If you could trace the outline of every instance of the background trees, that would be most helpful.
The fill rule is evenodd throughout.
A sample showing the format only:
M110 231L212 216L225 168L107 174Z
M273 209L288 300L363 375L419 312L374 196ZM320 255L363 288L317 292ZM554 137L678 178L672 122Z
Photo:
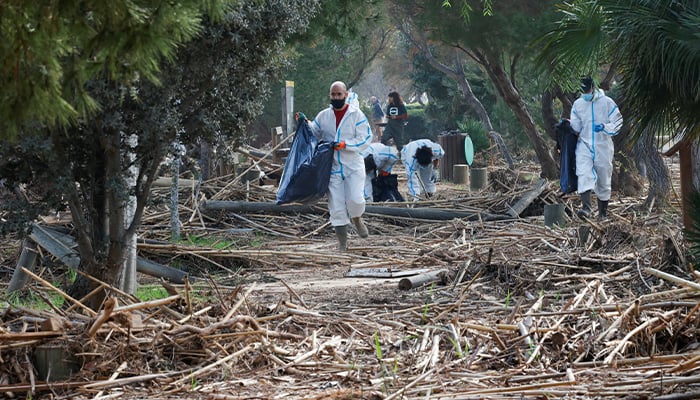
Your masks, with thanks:
M449 7L439 7L433 4L416 1L394 2L395 23L402 24L403 30L430 65L444 73L456 82L469 106L490 132L494 130L491 119L481 103L474 95L465 73L465 66L469 64L478 65L488 77L499 98L508 106L524 131L540 163L543 176L555 179L558 175L558 168L550 153L551 145L547 143L526 101L532 95L528 91L537 90L537 78L531 74L533 55L527 46L552 18L552 2L511 1L503 0L486 6L483 1L465 1L460 4L470 10L467 18L464 14L456 13ZM529 78L528 85L518 83Z
M34 112L26 112L2 122L22 135L19 142L3 141L0 146L0 169L8 187L26 183L44 197L38 201L48 206L66 203L70 209L77 235L82 269L110 285L124 282L124 262L160 164L174 140L195 144L200 138L233 142L242 140L247 124L256 116L269 89L270 80L286 61L285 38L305 28L318 3L313 1L267 0L259 2L207 2L208 8L200 8L200 2L158 2L137 6L132 2L111 2L109 6L84 2L51 9L29 6L29 13L18 4L3 3L4 9L29 15L25 23L42 29L39 43L60 48L47 62L52 69L51 82L32 75L38 58L28 57L41 50L27 43L22 37L32 32L18 32L11 46L5 47L3 79L9 81L14 73L25 78L24 86L17 83L9 103L3 103L2 114L11 114L13 107L35 109L57 102L57 108L42 118ZM177 64L165 66L160 61L177 58ZM196 36L196 40L175 52L176 48ZM52 33L55 27L47 22L57 21L59 35ZM26 223L34 217L34 213L24 213ZM78 294L89 289L79 285ZM60 46L70 38L69 46ZM17 197L15 202L28 202Z
M0 205L16 219L3 221L1 229L17 229L13 222L30 221L39 213L67 205L73 214L84 267L108 283L118 281L125 255L124 246L132 238L147 200L150 184L175 140L194 148L204 143L230 147L250 139L249 124L256 119L278 78L296 80L296 109L312 114L326 105L329 82L344 79L366 98L372 93L383 99L389 88L396 88L408 99L412 92L429 91L430 105L425 135L456 127L458 120L477 118L489 129L523 132L541 164L543 176L558 177L547 133L559 115L567 115L567 96L582 73L597 72L600 65L613 72L602 83L619 77L621 102L634 135L674 137L680 131L689 141L699 136L698 2L664 0L572 1L564 14L554 14L553 2L502 0L495 2L468 0L451 3L469 16L443 7L444 2L347 0L329 2L288 0L240 1L116 1L108 2L78 1L37 4L10 0L0 3L0 138L0 174L6 186L16 190L21 182L30 185L32 200L19 195ZM534 71L533 57L541 50L546 74ZM267 115L278 125L279 107L275 99ZM537 47L530 46L533 38L550 30ZM653 187L664 193L661 177ZM295 54L299 57L295 66L289 63ZM647 160L658 154L652 149Z

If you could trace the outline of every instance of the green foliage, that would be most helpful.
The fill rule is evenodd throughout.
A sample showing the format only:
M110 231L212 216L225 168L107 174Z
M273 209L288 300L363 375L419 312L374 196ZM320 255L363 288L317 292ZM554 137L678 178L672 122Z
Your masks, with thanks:
M460 11L461 15L467 23L471 20L471 15L474 11L472 6L468 0L461 0L461 6ZM482 10L483 15L488 16L493 15L493 7L492 0L481 0ZM442 0L442 7L448 8L452 8L452 2L449 0Z
M383 357L382 352L381 345L378 334L376 331L373 335L375 352L375 355L378 360L382 360Z
M409 116L406 126L404 128L404 133L407 140L428 139L435 141L437 141L437 136L439 133L439 126L433 120L432 122L427 118L425 106L419 105L407 105L407 109Z
M386 13L384 0L339 0L321 2L318 11L311 14L313 18L308 29L301 34L294 36L290 41L293 46L287 53L295 59L282 72L281 80L275 82L275 87L283 87L285 80L295 81L294 100L295 111L302 111L310 118L314 118L319 111L329 105L329 89L332 82L340 80L351 86L359 80L372 59L382 37ZM265 105L264 123L270 126L280 125L279 97L274 96ZM368 98L360 98L360 102L367 102Z
M323 2L309 30L296 37L297 41L311 42L319 38L328 38L338 44L351 42L367 32L367 28L380 24L384 17L384 5L382 0L335 0Z
M520 9L520 13L508 11L508 21L503 21L499 16L489 17L480 16L474 19L468 27L458 17L453 21L450 29L439 28L435 34L437 39L446 41L445 48L436 45L431 48L434 55L446 59L454 58L455 50L449 47L454 41L464 41L465 45L472 45L481 50L488 51L501 48L505 53L504 62L509 62L509 57L518 57L513 71L517 82L522 82L518 88L528 109L539 109L539 95L542 85L533 68L529 56L522 57L523 35L532 35L520 32L532 29L532 19L536 18L539 26L550 18L549 13L543 12L540 6L519 5L514 10ZM413 57L413 71L412 76L419 91L424 91L430 94L430 103L426 111L430 118L442 128L437 131L449 131L458 129L458 122L470 118L479 119L472 106L463 99L462 90L453 79L438 71L430 65L421 53ZM531 144L521 125L510 108L501 98L483 67L465 55L462 60L462 71L474 94L479 100L488 114L495 130L501 134L510 149L531 149ZM473 32L475 25L489 32L482 41L471 39L473 35L481 35ZM430 18L425 16L423 23L428 24L435 19L443 17L439 14ZM492 43L492 37L505 38L497 43ZM507 26L493 27L489 24L502 24ZM533 119L539 120L536 114ZM499 31L509 29L505 32Z
M55 40L58 48L64 38L76 53L71 57L54 57L74 73L56 76L60 86L71 90L36 97L42 88L30 92L2 92L12 99L0 103L0 116L11 113L14 106L38 109L37 101L59 102L66 101L74 108L74 123L53 129L42 126L66 114L58 111L40 117L30 114L1 119L0 124L22 129L23 137L34 136L34 143L23 139L20 150L8 141L0 142L0 170L7 185L13 189L23 182L37 203L54 204L62 200L69 202L78 235L89 246L80 246L81 260L86 269L94 268L107 276L99 276L110 284L117 275L117 269L97 269L99 265L120 266L126 236L138 226L154 178L173 141L179 140L186 145L198 146L202 139L229 145L238 143L245 136L245 128L260 112L262 102L269 94L271 81L287 63L286 38L306 27L318 2L313 0L207 1L152 2L145 0L138 7L132 2L107 2L86 14L70 10L47 10L63 17L56 22L63 37L44 32L44 40ZM9 47L2 47L2 79L9 77L9 66L20 67L20 77L29 78L22 84L33 84L21 51L11 51L20 40L5 30L5 14L1 13L3 35L12 41ZM126 204L130 195L136 196L136 212L128 226L124 227ZM94 100L100 109L89 113L80 111L78 98ZM29 17L42 21L34 6L25 2ZM27 222L41 209L37 208L17 215ZM15 2L2 2L0 11L16 6ZM4 201L0 205L0 211L12 212ZM53 2L52 7L70 7L64 2ZM161 63L175 57L177 64ZM77 96L68 101L66 93ZM32 123L32 130L26 128L28 121ZM4 229L11 221L3 221Z
M460 343L452 337L448 337L448 338L453 346L454 350L458 357L459 358L461 359L465 357L465 353L462 351Z
M162 299L168 297L168 293L165 288L160 285L140 285L136 290L135 296L141 301L149 301L153 300Z
M22 296L19 291L14 292L8 296L7 300L9 304L15 307L23 307L35 310L52 310L51 306L46 302L47 300L55 307L60 308L65 302L65 298L53 290L40 296L36 291L30 289L26 295Z
M466 121L458 122L457 124L461 132L468 133L474 147L475 154L485 151L490 147L490 142L488 137L488 133L480 121L473 119L467 119Z
M225 238L214 236L188 236L183 242L194 246L201 247L209 248L219 250L228 249L236 246L236 242L227 238Z
M51 127L67 126L97 110L99 106L83 87L88 80L101 76L116 82L132 82L140 78L156 82L160 64L163 60L172 59L178 46L194 37L199 32L201 19L206 12L220 17L232 2L215 0L204 2L192 0L165 3L159 0L91 2L27 2L16 0L0 1L0 85L3 89L0 105L0 135L5 138L12 137L29 124L46 124Z
M509 148L515 153L522 153L526 151L532 151L532 145L519 122L511 109L503 100L499 99L492 108L491 117L494 124L494 128L502 135ZM532 103L525 102L530 106L536 106Z

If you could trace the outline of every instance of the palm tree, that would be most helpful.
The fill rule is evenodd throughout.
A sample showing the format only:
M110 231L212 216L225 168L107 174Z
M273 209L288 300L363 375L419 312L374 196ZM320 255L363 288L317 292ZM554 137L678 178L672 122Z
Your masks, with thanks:
M697 148L700 137L700 47L697 40L700 35L700 0L575 0L560 7L564 16L556 29L543 36L537 43L543 47L538 60L552 75L552 81L573 91L580 75L589 75L605 64L612 66L620 75L619 103L624 109L626 124L633 139L647 141L650 134L658 147L669 140L692 142ZM694 175L700 177L700 164L696 160ZM684 197L684 210L688 208L688 196ZM690 179L690 170L685 178Z

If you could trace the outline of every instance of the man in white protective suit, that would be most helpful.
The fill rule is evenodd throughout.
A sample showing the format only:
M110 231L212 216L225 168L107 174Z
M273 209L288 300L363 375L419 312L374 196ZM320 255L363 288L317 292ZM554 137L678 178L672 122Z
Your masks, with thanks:
M589 77L582 79L582 94L573 104L571 114L571 127L578 135L576 150L576 173L578 181L577 191L581 196L582 207L577 213L581 219L590 218L592 212L591 191L596 193L598 205L598 220L605 220L607 216L607 209L611 194L611 180L613 168L614 145L611 137L618 134L623 122L622 116L615 102L600 89L596 88L592 79Z
M394 165L399 159L398 152L393 146L389 146L379 142L375 142L370 144L366 150L361 153L365 161L365 168L366 176L364 188L364 196L366 200L373 201L374 196L372 183L372 179L378 176L389 176Z
M401 151L401 158L406 170L408 181L408 191L413 201L417 201L421 193L425 193L427 197L431 197L436 191L437 171L439 164L439 160L443 158L444 154L444 150L439 144L427 139L419 139L410 142L403 147Z
M364 165L364 160L361 154L371 143L372 133L368 119L356 105L347 102L348 92L346 85L340 81L335 81L330 88L330 94L331 106L321 111L309 125L317 138L334 144L334 152L328 194L328 204L331 224L334 228L338 241L338 249L344 252L347 248L348 225L352 222L361 238L368 237L369 232L362 219L365 208L365 201L363 190L366 175Z

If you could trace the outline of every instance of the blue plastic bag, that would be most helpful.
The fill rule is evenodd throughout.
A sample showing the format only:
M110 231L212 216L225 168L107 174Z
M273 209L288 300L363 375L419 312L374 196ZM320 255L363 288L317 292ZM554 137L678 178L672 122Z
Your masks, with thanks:
M277 204L296 203L308 204L316 202L324 196L328 189L332 164L333 150L331 143L318 141L305 120L299 119L297 130L288 155L277 192Z
M555 126L557 137L558 146L560 151L560 189L565 194L573 192L577 190L577 181L576 168L575 153L578 137L568 121L564 120Z

